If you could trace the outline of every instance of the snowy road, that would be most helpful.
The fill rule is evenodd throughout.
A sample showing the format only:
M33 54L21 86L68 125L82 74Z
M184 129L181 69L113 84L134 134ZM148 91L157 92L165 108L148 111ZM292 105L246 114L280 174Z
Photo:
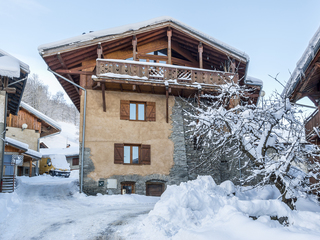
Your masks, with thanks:
M158 198L135 195L121 196L117 195L111 196L87 196L78 193L77 181L69 179L47 177L27 178L21 178L21 183L14 194L0 194L0 239L4 240L9 239L72 239L119 239L117 235L121 231L121 227L134 220L139 216L147 214L153 207Z

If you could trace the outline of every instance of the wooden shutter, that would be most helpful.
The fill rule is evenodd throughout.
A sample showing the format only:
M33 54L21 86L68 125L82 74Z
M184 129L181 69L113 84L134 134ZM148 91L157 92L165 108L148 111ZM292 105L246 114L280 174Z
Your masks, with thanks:
M124 144L115 143L114 146L114 164L123 164L124 154Z
M143 164L150 165L151 163L151 145L141 145L141 164Z
M156 121L156 103L154 102L147 102L146 105L146 121Z
M120 103L120 119L123 120L129 120L130 112L130 101L125 100L121 100Z

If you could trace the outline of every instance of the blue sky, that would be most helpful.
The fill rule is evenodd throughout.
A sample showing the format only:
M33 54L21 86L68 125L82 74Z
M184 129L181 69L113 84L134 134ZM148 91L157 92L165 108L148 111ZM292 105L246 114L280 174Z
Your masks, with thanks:
M265 1L234 0L224 1L206 1L200 0L194 1L166 1L136 1L132 0L112 1L107 0L73 1L59 0L51 1L29 0L0 0L0 10L1 14L0 29L1 33L0 48L29 64L32 73L37 73L42 81L50 86L52 93L61 89L57 80L46 69L46 65L36 50L39 45L80 35L84 32L95 31L142 21L161 16L170 16L186 24L234 47L248 54L250 58L249 75L263 80L267 97L275 89L282 92L282 86L267 75L275 76L279 73L278 77L283 83L289 79L289 71L293 71L297 62L306 48L310 40L320 25L320 1L313 0L297 1L277 1L273 0Z

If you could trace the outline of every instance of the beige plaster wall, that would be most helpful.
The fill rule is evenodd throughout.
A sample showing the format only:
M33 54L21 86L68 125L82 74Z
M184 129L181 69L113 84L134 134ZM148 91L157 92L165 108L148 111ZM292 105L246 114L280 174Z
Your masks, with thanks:
M8 131L6 133L6 137L8 137L22 142L28 144L30 149L37 151L37 141L39 137L40 139L40 133L36 133L35 130L28 129L22 130L21 128L7 127Z
M171 131L171 123L166 123L166 99L165 95L144 94L112 91L106 91L106 112L103 112L101 91L95 90L87 90L87 105L86 124L85 147L91 149L91 158L95 167L95 171L90 173L89 177L96 181L100 178L106 178L115 175L137 174L143 176L156 173L168 175L170 170L173 165L173 154L174 144L169 138ZM114 164L114 143L148 144L151 145L151 165L130 165ZM120 100L124 100L150 102L156 102L156 121L152 122L120 120ZM174 103L174 97L169 97L169 117L171 114L171 110ZM80 140L81 138L82 123L80 125ZM82 104L83 102L83 94L82 96Z

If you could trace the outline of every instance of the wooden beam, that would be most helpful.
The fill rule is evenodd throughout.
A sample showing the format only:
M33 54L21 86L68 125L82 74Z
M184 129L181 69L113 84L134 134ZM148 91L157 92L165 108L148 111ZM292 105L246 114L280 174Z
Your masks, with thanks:
M97 48L97 52L98 58L104 58L103 51L103 47L102 49L101 43L99 43Z
M135 86L137 87L137 92L140 93L141 93L141 90L139 85Z
M121 82L120 85L119 83L121 92L123 92L123 88Z
M137 60L136 56L137 52L137 39L135 35L134 35L132 40L133 52L133 60L136 61Z
M81 75L94 75L94 72L88 71L81 71L73 70L57 69L59 70L55 70L55 72L65 74Z
M57 57L58 59L63 68L65 68L67 71L68 69L61 56L59 52L57 55ZM74 81L70 74L67 74L68 77L70 81L74 82ZM79 93L79 89L75 86L73 85L77 92Z
M171 42L172 32L171 28L168 28L167 32L168 42L167 52L168 58L168 64L172 64L172 58L171 60L172 55L171 48Z
M202 56L203 50L202 42L200 42L198 46L199 60L199 68L201 68L202 70L203 66L203 60Z
M105 83L102 83L101 88L102 86L102 93L103 107L103 111L106 112L106 107L105 92Z
M173 42L172 43L172 49L174 50L187 59L193 63L198 65L198 63L190 53L190 52L187 51L180 47L177 43Z
M166 122L168 123L169 122L168 111L168 102L169 94L168 87L166 87Z
M30 159L29 162L29 177L32 177L32 159Z

